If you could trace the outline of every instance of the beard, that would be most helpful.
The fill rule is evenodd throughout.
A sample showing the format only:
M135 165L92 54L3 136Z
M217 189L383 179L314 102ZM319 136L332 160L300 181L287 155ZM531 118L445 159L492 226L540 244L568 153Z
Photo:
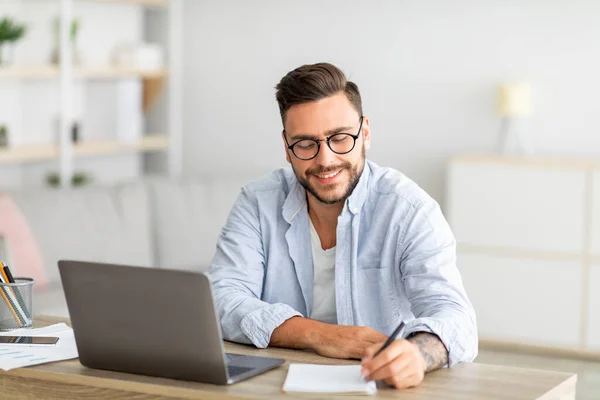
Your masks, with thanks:
M306 170L303 176L299 176L292 163L292 167L299 183L321 203L329 205L339 203L344 201L350 196L357 185L365 165L365 149L363 146L361 153L361 157L358 163L354 166L349 162L345 162L335 166L323 167L318 167ZM341 174L344 169L349 172L349 178L346 184L346 188L341 196L327 197L327 193L319 193L309 180L311 176L331 172L339 170ZM344 183L335 183L324 186L323 192L334 189L338 185L344 185Z

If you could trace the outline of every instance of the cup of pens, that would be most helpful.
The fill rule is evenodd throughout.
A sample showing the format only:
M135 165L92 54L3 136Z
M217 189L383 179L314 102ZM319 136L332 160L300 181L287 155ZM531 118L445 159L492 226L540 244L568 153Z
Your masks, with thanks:
M32 278L17 277L13 277L9 268L0 263L0 331L8 331L21 328L33 328L32 310L33 288L35 282Z

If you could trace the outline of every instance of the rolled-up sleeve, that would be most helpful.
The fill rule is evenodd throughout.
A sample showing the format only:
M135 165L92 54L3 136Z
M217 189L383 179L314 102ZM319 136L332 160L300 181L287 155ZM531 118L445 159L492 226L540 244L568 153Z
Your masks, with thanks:
M224 339L241 343L252 344L263 349L269 344L272 332L286 320L294 316L302 315L288 305L282 303L270 304L260 300L262 291L265 263L264 251L261 238L258 207L246 190L243 189L232 209L218 241L216 253L209 270L216 310L219 317Z
M419 331L432 333L438 336L449 352L449 366L462 362L472 362L477 355L478 349L478 340L475 313L465 291L459 271L456 264L456 242L449 226L438 205L432 198L413 208L403 234L403 238L399 241L401 258L400 266L402 274L402 278L415 319L408 321L400 335L404 337Z

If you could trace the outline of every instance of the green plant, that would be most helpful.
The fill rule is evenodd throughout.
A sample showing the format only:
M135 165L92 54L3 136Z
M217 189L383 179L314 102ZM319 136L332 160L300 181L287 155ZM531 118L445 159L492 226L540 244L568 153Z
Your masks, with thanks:
M3 124L4 125L0 125L0 147L6 147L8 144L8 128L7 126Z
M74 187L78 187L83 186L92 182L93 181L92 176L88 174L83 172L77 172L72 175L71 180L71 185ZM57 188L62 186L61 181L60 175L54 172L46 175L46 182L49 186Z
M78 19L73 19L75 20L72 20L70 28L70 33L69 31L71 41L75 41L77 37L78 31L79 33L80 24ZM55 27L56 37L59 38L60 36L60 27L61 19L57 17L55 20Z
M0 42L14 42L18 40L24 36L27 30L26 25L17 23L13 18L5 17L0 20Z
M75 41L76 38L79 30L79 21L80 20L76 19L72 21L71 26L70 35L71 41Z

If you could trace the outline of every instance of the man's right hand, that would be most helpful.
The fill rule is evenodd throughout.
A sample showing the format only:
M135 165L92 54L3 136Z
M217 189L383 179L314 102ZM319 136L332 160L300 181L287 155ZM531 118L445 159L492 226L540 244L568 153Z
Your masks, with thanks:
M348 358L361 359L366 348L372 345L386 340L387 336L371 328L362 326L352 326L334 325L299 317L294 317L287 320L273 331L270 342L271 346L303 349L307 348L314 349L319 355L335 358Z
M387 336L371 328L363 326L351 326L329 325L323 331L321 338L313 347L319 355L335 358L346 358L361 359L366 349L376 343L379 343L386 340Z

